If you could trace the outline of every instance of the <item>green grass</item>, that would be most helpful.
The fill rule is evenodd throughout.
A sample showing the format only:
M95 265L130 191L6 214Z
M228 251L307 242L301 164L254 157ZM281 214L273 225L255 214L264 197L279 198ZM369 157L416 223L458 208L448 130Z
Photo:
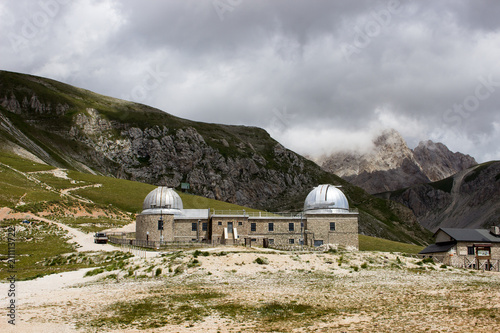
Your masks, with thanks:
M370 251L393 252L399 252L404 253L415 254L419 252L425 247L416 245L398 242L388 240L369 236L363 235L359 235L359 249L362 251Z
M17 230L16 234L15 249L16 256L18 260L15 265L17 278L19 280L28 279L39 276L60 272L61 268L54 266L45 267L41 264L45 259L51 257L75 251L74 247L66 242L65 232L54 225L50 225L43 222L38 222L31 228L23 224L21 225L19 220L7 220L0 222L0 228L2 235L4 235L8 226L16 226ZM3 236L0 244L0 255L6 256L8 249L7 240ZM8 276L7 265L3 261L0 265L0 280ZM69 266L64 270L72 270ZM72 267L75 269L81 267Z
M62 217L57 220L69 226L80 230L86 233L92 233L112 228L116 228L121 227L128 224L132 222L131 220L120 220L107 217Z
M449 193L451 193L452 187L453 189L454 180L453 176L434 182L428 184L430 185L436 189Z
M25 172L43 171L55 169L55 167L49 165L37 163L29 160L23 159L14 154L0 150L0 162L10 166L20 171Z

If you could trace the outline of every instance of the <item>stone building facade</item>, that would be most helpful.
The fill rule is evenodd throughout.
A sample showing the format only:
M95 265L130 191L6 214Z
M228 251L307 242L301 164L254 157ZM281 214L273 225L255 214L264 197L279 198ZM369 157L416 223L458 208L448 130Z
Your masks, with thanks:
M492 270L500 271L500 228L494 225L491 230L483 229L469 229L447 228L441 228L434 234L435 238L435 244L431 244L419 253L424 258L430 258L448 265L459 267Z
M221 211L205 209L183 209L182 200L174 190L166 187L159 187L148 194L143 205L143 212L137 216L136 231L136 239L141 241L160 242L205 242L229 245L235 244L276 245L299 245L320 246L324 244L334 244L353 249L358 249L358 215L357 211L350 209L346 197L339 188L331 185L320 185L312 190L306 198L304 205L304 211L298 214L283 214L259 212L253 213L242 211Z

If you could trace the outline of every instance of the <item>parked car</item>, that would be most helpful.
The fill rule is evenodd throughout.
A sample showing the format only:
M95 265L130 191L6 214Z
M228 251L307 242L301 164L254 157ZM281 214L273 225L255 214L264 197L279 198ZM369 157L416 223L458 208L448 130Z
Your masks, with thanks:
M104 233L99 233L99 232L94 234L94 243L101 243L106 244L108 242L108 238L106 234Z

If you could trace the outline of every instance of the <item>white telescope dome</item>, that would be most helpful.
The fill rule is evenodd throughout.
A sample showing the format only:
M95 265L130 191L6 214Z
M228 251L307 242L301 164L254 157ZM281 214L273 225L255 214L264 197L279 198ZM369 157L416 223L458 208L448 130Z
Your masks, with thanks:
M318 214L341 213L349 212L349 206L347 198L339 188L332 185L325 184L315 187L307 196L304 203L304 212L307 214Z
M142 214L165 214L182 215L183 205L182 201L180 197L173 189L166 187L161 186L150 192L146 197L143 203L143 209Z

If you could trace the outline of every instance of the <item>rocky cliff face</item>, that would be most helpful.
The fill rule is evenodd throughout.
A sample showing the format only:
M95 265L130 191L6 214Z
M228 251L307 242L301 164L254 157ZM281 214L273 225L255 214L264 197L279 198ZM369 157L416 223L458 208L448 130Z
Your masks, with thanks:
M413 154L416 161L420 166L424 174L428 177L430 181L437 181L451 176L458 172L466 169L477 164L477 163L473 157L457 152L451 152L443 143L435 143L430 140L420 142L418 146L413 150Z
M396 201L405 205L413 211L421 225L432 231L436 231L439 227L470 228L487 228L493 225L500 225L500 162L488 162L459 172L453 176L433 183L416 185L406 189L384 194L383 197Z
M337 153L327 157L323 157L319 162L323 169L338 175L352 183L361 187L370 193L378 193L407 187L420 183L425 183L442 179L471 166L477 164L473 157L459 153L453 153L443 144L430 141L422 142L413 151L409 148L400 134L394 130L387 130L373 140L373 150L365 154L347 152Z

